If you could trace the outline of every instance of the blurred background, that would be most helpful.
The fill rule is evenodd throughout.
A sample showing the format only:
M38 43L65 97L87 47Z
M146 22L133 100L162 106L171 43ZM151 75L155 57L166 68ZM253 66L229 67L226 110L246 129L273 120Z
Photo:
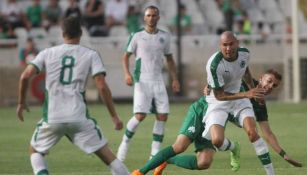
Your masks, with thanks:
M202 89L206 81L205 65L211 54L219 50L219 34L226 30L230 30L237 34L241 45L248 48L251 53L251 60L250 69L256 80L266 69L273 68L283 74L283 84L267 99L291 102L298 102L307 98L307 48L307 8L307 0L78 0L1 0L0 6L0 106L6 106L15 105L17 101L18 80L21 72L29 60L33 59L40 50L62 43L62 37L60 25L62 18L69 16L77 16L82 23L83 31L82 45L95 49L100 53L107 70L107 79L115 100L120 101L132 101L133 93L133 88L125 85L123 74L121 60L130 33L134 32L143 26L143 9L150 5L156 5L160 10L160 19L158 27L172 34L171 50L177 63L182 90L180 94L169 93L171 101L193 100L202 95ZM44 99L44 74L32 79L29 95L29 103L38 104ZM90 103L99 101L98 94L90 77L88 85L87 98ZM164 70L165 83L169 86L169 74Z

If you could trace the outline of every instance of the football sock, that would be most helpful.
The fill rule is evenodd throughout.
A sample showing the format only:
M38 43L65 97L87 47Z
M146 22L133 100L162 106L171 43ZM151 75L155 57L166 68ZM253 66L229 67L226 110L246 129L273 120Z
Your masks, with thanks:
M265 142L262 138L259 138L258 140L253 143L252 143L255 149L257 155L263 166L265 170L267 175L275 175L273 165L271 161L269 153L268 148Z
M125 160L129 145L129 142L130 140L133 136L140 122L133 116L128 122L126 127L125 134L123 136L122 141L118 149L117 156L117 157L120 161L124 161Z
M165 121L161 121L155 120L154 126L153 129L153 139L151 147L151 156L155 155L160 149L161 144L163 141L165 125Z
M148 161L147 162L144 167L143 166L140 170L141 173L145 174L151 170L157 167L164 162L170 158L176 155L174 151L172 146L169 146L161 150L154 156Z
M133 116L128 122L127 124L125 133L126 137L125 139L128 140L132 138L140 122L137 120L135 116Z
M42 154L38 153L32 153L30 157L31 164L33 169L34 174L37 175L48 175L48 169L47 164Z
M187 169L194 170L198 170L197 158L196 155L178 155L176 156L171 158L166 162L170 164L175 164L176 166L181 167Z
M110 164L109 167L111 171L112 175L128 175L130 174L127 168L122 162L117 159L113 160Z
M231 150L232 151L235 147L234 141L233 143L231 140L230 140L226 138L225 137L222 145L222 146L217 149L220 151L224 151Z

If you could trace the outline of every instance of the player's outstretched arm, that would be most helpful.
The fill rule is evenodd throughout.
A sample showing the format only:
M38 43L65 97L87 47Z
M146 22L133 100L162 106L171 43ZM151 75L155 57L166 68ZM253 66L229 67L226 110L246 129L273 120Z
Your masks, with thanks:
M24 109L29 112L29 110L26 103L26 94L28 89L29 83L29 79L35 74L37 70L36 69L33 65L28 65L25 69L21 75L19 82L18 95L18 103L16 111L18 117L20 121L24 121L23 112Z
M117 130L119 130L123 128L123 124L121 120L118 116L115 109L112 97L112 94L105 80L105 76L102 74L100 74L95 76L95 80L96 86L99 92L100 96L104 101L107 108L112 119L113 124L114 123L116 131Z
M259 124L261 131L264 137L267 142L273 149L276 153L277 153L285 160L289 163L296 167L302 167L302 164L299 162L293 159L288 155L286 153L282 148L279 143L276 136L275 135L272 131L271 129L268 121L260 121Z

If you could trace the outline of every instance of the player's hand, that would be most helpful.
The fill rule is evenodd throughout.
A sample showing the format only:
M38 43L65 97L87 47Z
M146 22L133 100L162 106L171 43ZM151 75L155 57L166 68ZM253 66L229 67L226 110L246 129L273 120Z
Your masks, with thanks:
M16 111L18 119L23 122L24 120L23 114L23 110L26 110L27 112L31 112L30 111L27 105L25 104L18 104Z
M126 74L125 77L126 84L129 86L132 86L133 84L133 76L132 78L131 74Z
M178 80L173 80L172 82L172 86L173 92L177 93L178 92L180 91L180 84Z
M257 87L257 88L250 89L250 90L246 92L247 99L248 98L252 98L259 99L259 101L262 100L264 100L265 94L265 89Z
M299 162L293 159L286 155L284 156L284 160L285 160L292 165L296 167L302 167L302 163Z
M204 88L203 92L204 94L204 96L206 96L210 95L211 90L208 86L207 84Z
M118 116L114 116L116 117L112 117L112 120L115 126L115 130L121 130L123 127L123 123L119 118Z

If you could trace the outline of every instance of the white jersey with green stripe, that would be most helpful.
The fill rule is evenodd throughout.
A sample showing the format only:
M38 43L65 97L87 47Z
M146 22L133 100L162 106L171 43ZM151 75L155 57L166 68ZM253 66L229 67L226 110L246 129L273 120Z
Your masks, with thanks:
M238 56L236 60L231 62L230 62L223 58L223 54L221 52L217 52L211 56L206 65L207 79L208 84L212 89L216 89L221 88L223 87L224 91L232 93L238 93L240 90L240 88L243 76L245 73L247 67L248 67L250 56L248 49L244 48L238 48ZM214 96L213 92L209 95L214 98Z
M170 50L170 34L162 30L158 30L156 34L150 34L143 29L135 33L131 34L127 45L126 52L134 54L136 61L134 75L134 81L137 82L140 80L163 80L162 74L162 70L164 63L164 59L166 55L171 55Z
M45 90L46 88L43 116L44 120L49 123L54 123L73 122L86 120L88 114L84 98L86 85L89 74L94 76L100 73L105 74L106 71L101 58L97 52L91 49L79 45L69 44L63 44L55 47L48 48L40 52L30 64L34 65L38 71L45 69L46 75Z

